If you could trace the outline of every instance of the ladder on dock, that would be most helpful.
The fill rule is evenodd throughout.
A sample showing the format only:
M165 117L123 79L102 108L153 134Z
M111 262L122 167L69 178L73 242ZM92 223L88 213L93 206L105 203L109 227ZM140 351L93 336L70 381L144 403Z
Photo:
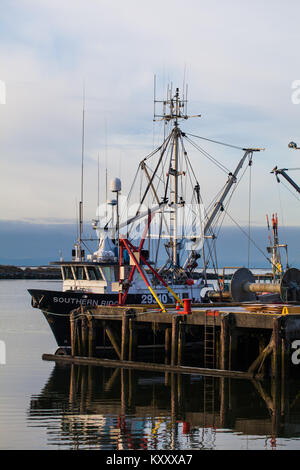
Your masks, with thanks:
M215 368L216 364L216 316L219 312L208 310L205 312L204 335L204 368Z
M203 401L204 399L203 408L204 412L203 433L203 443L205 448L214 448L216 435L215 426L215 379L212 377L205 377L203 383L204 387L203 392ZM208 310L205 312L204 333L204 367L212 369L216 367L216 318L219 314L219 311L212 310Z

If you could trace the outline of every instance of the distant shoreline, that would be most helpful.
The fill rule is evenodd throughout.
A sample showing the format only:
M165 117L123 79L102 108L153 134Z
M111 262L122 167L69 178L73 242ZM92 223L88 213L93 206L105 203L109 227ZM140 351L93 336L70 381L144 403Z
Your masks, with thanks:
M34 268L28 267L22 268L17 266L9 265L0 265L0 280L7 279L49 279L58 280L62 279L60 269L52 267L42 267L42 266Z
M35 267L22 267L11 265L0 265L0 280L11 279L41 279L58 280L62 280L61 271L56 267L41 266ZM231 273L228 272L224 273L219 273L223 279L230 280L235 269L233 268ZM264 268L260 268L259 271L261 271L260 276L271 277L273 274ZM207 272L207 280L215 280L219 277L213 272ZM259 277L259 273L254 271L254 277Z

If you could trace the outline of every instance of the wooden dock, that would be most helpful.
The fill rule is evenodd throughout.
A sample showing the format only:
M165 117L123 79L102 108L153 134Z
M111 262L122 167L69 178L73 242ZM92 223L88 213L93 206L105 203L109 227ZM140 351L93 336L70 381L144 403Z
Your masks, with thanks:
M80 308L71 312L70 319L71 345L71 355L43 355L44 359L82 364L115 366L129 368L216 376L244 378L259 377L270 377L284 379L292 374L298 376L298 366L292 362L293 341L300 339L300 306L294 305L222 304L218 303L194 306L188 315L170 305L165 314L151 306L98 307L94 309Z

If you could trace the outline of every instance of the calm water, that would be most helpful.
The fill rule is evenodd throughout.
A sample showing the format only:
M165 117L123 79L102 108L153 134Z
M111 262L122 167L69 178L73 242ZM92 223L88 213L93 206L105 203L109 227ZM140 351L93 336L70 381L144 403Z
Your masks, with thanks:
M31 309L28 287L56 288L61 283L45 281L12 280L0 282L0 340L6 343L6 364L0 366L0 449L7 449L176 449L300 449L300 382L290 383L284 402L273 406L269 384L258 384L243 380L212 379L193 376L183 376L146 373L116 369L70 366L59 367L50 362L43 362L41 357L44 352L53 353L57 348L45 319L37 309Z

